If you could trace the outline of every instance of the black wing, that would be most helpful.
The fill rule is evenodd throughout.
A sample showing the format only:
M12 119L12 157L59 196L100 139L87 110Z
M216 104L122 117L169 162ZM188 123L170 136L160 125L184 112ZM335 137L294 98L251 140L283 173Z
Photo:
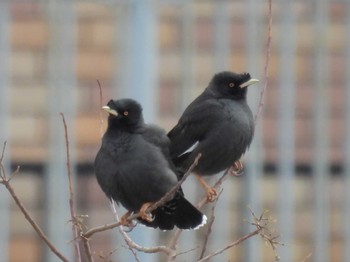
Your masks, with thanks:
M205 97L201 95L190 104L186 109L180 119L178 124L167 134L171 141L170 148L170 154L172 159L178 158L198 142L199 143L205 138L207 133L213 128L215 128L216 123L222 118L222 112L221 114L222 107L216 98L209 97Z

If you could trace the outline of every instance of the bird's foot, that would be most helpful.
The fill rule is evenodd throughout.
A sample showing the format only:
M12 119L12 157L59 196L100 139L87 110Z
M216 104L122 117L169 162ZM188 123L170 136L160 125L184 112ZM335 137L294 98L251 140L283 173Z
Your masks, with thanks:
M234 176L241 176L243 173L243 164L241 160L237 160L231 167L230 170L230 174Z
M152 222L154 219L154 218L148 211L147 213L147 209L154 203L152 202L146 202L148 203L144 203L141 207L139 213L140 218L148 222Z
M205 180L201 177L198 175L196 175L197 180L198 180L201 185L205 190L206 191L207 199L208 202L212 202L216 199L218 195L217 190L213 187L209 186Z
M207 200L208 202L212 202L216 199L218 195L217 190L213 187L209 187L205 189L206 191L207 196Z
M122 216L120 220L120 224L123 226L129 227L133 227L134 226L131 220L128 219L132 213L133 212L129 211L127 212Z

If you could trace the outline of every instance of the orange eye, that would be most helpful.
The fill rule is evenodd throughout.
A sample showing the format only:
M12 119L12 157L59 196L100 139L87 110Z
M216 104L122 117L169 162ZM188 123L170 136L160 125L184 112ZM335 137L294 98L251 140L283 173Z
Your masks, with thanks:
M234 83L229 83L229 87L234 87Z
M124 111L123 115L124 113L124 116L128 116L129 112L128 114L128 111Z

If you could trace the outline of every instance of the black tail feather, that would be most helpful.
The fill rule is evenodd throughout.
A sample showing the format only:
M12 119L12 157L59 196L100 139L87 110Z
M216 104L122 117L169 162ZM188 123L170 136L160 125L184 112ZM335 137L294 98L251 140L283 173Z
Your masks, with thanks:
M162 230L172 230L175 226L181 229L195 229L205 224L206 222L206 216L202 214L202 213L180 194L176 194L174 198L163 206L158 208L152 212L154 219L152 222L148 222L141 219L138 220L143 224L150 227L157 228L157 227Z
M206 216L202 213L187 200L183 197L181 195L178 199L177 204L178 204L174 217L174 221L176 226L181 229L196 229L202 226L206 223Z

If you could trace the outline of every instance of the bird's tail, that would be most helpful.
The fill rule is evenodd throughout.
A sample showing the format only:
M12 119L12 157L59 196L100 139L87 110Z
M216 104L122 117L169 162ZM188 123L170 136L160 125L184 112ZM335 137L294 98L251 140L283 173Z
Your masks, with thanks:
M163 206L156 209L152 213L154 219L151 223L143 220L138 220L143 224L150 227L158 228L162 230L172 230L175 226L181 229L189 230L192 229L197 229L205 224L207 219L205 215L202 213L187 200L179 193L177 193L174 198Z
M178 228L183 229L197 229L202 226L206 224L207 218L206 216L195 207L186 199L182 196L180 194L177 200L177 205L174 218L175 224Z

